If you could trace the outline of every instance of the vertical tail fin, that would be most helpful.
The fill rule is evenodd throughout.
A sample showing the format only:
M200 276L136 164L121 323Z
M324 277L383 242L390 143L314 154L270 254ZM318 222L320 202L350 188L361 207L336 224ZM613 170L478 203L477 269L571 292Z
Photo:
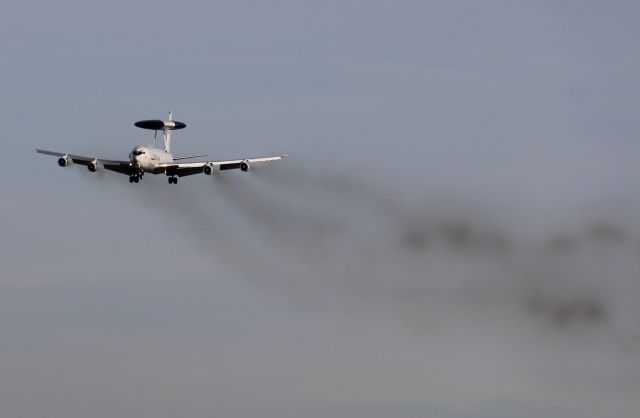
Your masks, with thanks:
M164 143L164 151L168 153L170 153L171 145L171 129L165 129L167 128L163 129ZM172 121L172 113L170 110L169 113L168 121Z

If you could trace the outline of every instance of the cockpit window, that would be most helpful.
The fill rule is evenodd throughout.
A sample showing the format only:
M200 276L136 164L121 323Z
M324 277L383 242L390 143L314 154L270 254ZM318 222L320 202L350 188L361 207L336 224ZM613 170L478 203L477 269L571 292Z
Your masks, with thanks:
M146 153L144 152L146 151L141 150L137 150L133 152L133 155L138 156Z

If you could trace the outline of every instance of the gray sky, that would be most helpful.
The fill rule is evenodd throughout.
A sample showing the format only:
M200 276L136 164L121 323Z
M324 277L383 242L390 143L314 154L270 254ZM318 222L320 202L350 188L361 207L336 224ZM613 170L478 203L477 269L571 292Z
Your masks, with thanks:
M63 1L7 4L0 18L2 145L5 152L0 253L0 416L11 418L150 417L452 417L635 417L640 406L640 290L637 108L640 95L639 6L633 2L420 1L104 2ZM170 109L189 126L172 141L176 154L211 153L218 159L286 152L291 158L274 167L207 178L186 178L170 188L163 177L146 176L137 186L115 173L91 174L81 167L58 168L54 159L34 154L34 147L123 159L134 145L152 141L148 133L132 126L135 120L162 117Z

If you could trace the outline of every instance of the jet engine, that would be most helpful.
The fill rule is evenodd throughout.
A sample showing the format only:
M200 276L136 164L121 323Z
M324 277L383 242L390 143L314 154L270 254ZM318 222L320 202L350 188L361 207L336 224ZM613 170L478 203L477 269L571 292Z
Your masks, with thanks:
M249 171L250 167L248 160L245 160L241 162L239 167L241 171L245 172Z
M68 155L64 155L58 159L58 164L60 167L64 167L68 166L69 162L69 160Z
M205 175L211 175L213 171L213 165L212 163L208 163L203 167L203 171Z
M98 164L97 159L94 159L94 160L89 163L88 163L87 167L90 172L95 172L98 168Z

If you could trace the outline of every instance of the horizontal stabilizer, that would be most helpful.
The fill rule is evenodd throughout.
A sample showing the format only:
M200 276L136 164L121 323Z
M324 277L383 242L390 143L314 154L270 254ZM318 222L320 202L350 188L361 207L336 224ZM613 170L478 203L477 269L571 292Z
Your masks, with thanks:
M184 156L177 157L173 157L174 162L175 161L188 159L195 158L210 156L212 154L202 154L198 155Z

